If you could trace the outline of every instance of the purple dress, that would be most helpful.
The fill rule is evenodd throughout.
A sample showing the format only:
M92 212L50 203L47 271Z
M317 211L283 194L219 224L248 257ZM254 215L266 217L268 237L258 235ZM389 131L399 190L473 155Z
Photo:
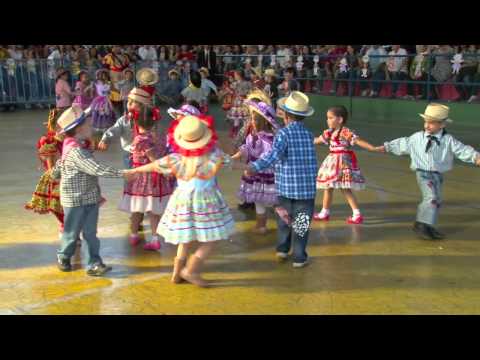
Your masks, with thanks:
M86 110L91 104L93 100L93 98L88 95L88 93L87 86L83 83L79 81L76 84L75 90L76 96L73 102L73 104L80 106L82 110Z
M102 83L98 81L95 85L97 95L91 104L92 115L93 123L93 128L97 131L105 131L113 125L115 121L115 114L111 102L109 98L110 90L110 85L107 83Z
M244 202L251 203L259 203L269 207L277 204L277 192L274 179L274 168L269 168L252 176L242 176L240 188L237 194L238 198ZM273 134L261 131L257 135L249 134L246 139L245 144L240 147L241 154L247 157L247 162L250 163L255 161L271 151L274 138Z

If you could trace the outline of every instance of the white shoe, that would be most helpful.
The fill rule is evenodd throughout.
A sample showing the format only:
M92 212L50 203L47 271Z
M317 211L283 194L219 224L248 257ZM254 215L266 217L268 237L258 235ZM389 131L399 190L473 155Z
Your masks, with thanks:
M285 261L288 257L288 253L278 252L277 251L276 256L279 261Z
M308 261L304 261L306 262L298 263L294 262L293 265L294 268L301 268L305 267L308 263Z
M468 103L474 102L473 101L477 100L478 96L474 95L473 95L469 98Z

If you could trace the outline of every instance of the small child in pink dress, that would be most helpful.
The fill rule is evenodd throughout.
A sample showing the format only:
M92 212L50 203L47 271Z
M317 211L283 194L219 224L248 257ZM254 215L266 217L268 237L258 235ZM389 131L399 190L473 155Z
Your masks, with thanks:
M136 246L140 241L138 233L143 214L149 214L152 232L152 240L144 245L144 250L159 250L161 247L159 235L156 232L160 218L164 211L171 195L174 189L174 178L167 178L162 175L155 172L141 173L135 180L126 184L122 200L119 206L120 210L132 213L130 242L132 246ZM154 134L154 127L155 123L159 118L157 109L145 108L138 116L135 122L138 132L133 141L131 147L133 164L133 168L139 167L150 163L167 155L166 136L159 136L159 134Z
M86 110L91 104L93 100L95 94L95 90L93 86L90 81L89 76L87 72L82 70L79 74L79 81L77 81L75 88L75 94L76 96L73 102L73 104L78 106L82 108L82 110Z
M69 108L71 106L74 95L71 90L71 88L68 82L68 70L61 68L57 72L56 84L55 84L56 108L62 110Z

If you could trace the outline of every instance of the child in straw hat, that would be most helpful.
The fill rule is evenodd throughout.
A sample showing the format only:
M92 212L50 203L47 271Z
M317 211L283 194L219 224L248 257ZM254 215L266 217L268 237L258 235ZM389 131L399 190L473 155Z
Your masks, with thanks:
M397 155L409 155L411 159L410 168L415 171L418 185L422 193L422 201L418 207L416 221L412 230L422 238L428 240L439 240L445 237L435 229L442 200L443 173L452 170L454 158L480 166L480 154L473 147L465 145L446 132L446 124L453 121L449 118L449 107L441 104L430 103L423 114L419 114L424 120L424 130L415 133L409 137L399 138L385 143L379 149L383 151Z
M286 260L293 242L293 267L300 268L307 264L308 256L306 249L308 240L310 223L313 213L315 194L315 182L317 167L317 162L313 134L303 125L303 120L314 114L314 109L310 106L308 97L301 92L293 91L288 98L280 98L277 104L286 126L276 133L271 151L249 165L246 175L252 175L265 170L275 165L275 182L278 195L279 206L276 210L279 215L278 224L277 258L282 261Z
M234 220L224 199L217 185L216 176L218 171L231 163L231 158L216 147L217 137L213 124L213 118L205 115L197 116L188 115L177 119L173 121L169 130L168 141L174 152L150 164L130 170L133 173L156 172L166 175L174 175L177 179L177 186L160 221L157 232L164 237L167 243L178 245L177 254L174 263L172 282L178 283L184 280L202 287L207 286L207 282L200 275L202 266L212 251L216 242L222 240L227 240L234 231ZM194 242L200 244L194 254L187 260L188 252Z
M132 113L139 112L145 107L152 106L151 98L150 94L138 88L134 88L129 92L127 103L127 112L116 121L114 125L109 128L104 133L98 146L99 150L104 151L108 149L109 145L116 137L120 137L120 141L123 152L124 165L126 168L130 168L131 158L131 144L133 140L134 123L132 120Z
M100 243L97 237L97 227L99 211L99 207L102 201L98 180L98 176L129 179L133 177L125 172L97 162L88 146L88 140L93 136L92 119L79 107L74 106L65 111L58 120L58 125L66 136L63 143L62 155L52 171L52 178L57 179L61 177L60 188L60 200L64 210L64 229L61 246L57 253L57 266L62 271L72 271L70 260L75 251L78 234L82 232L84 240L88 243L88 267L87 274L91 276L100 276L112 269L103 263L99 253Z

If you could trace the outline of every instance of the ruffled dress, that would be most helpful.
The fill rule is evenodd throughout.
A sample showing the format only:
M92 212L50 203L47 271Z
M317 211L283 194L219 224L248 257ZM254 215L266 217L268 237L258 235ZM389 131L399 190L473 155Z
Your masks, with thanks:
M356 156L352 149L358 136L348 128L344 127L337 131L330 129L326 130L322 135L322 141L329 146L330 152L323 162L319 169L316 181L317 189L344 189L361 190L365 189L365 179L359 168Z

